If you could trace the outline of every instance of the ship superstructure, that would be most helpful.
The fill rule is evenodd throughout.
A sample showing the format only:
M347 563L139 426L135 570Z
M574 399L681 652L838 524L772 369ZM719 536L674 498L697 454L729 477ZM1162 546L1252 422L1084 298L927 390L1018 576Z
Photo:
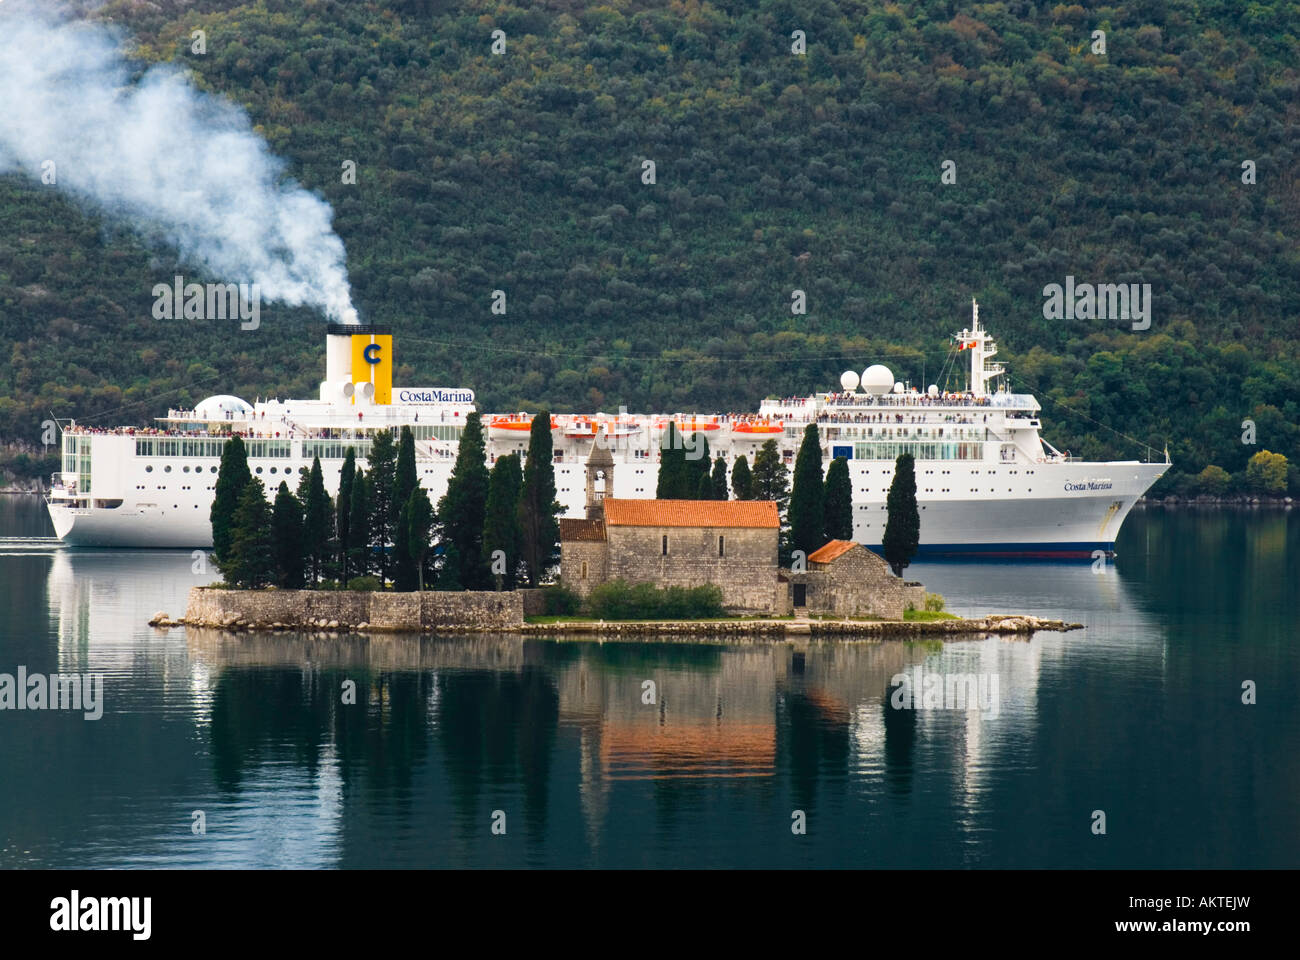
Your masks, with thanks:
M808 422L819 424L824 468L836 457L847 458L853 486L855 540L878 548L885 527L885 502L897 455L908 451L915 459L922 555L1090 557L1098 550L1108 553L1130 508L1168 467L1167 462L1086 462L1059 452L1040 437L1039 404L1033 396L990 387L1005 372L974 304L971 325L955 336L957 356L969 360L967 389L957 392L909 389L881 365L842 375L840 391L762 401L756 414L559 414L550 421L558 499L570 516L583 516L586 500L586 462L596 444L609 450L614 462L600 494L624 498L654 498L663 441L672 423L679 435L707 437L710 457L723 456L730 468L741 455L751 464L764 443L774 439L784 462L791 467ZM435 504L446 490L466 418L476 407L472 389L393 386L392 331L375 325L333 324L326 331L326 376L316 400L244 400L229 396L210 397L191 410L171 410L151 428L96 429L71 423L63 430L63 468L53 479L48 505L58 536L69 543L101 546L206 548L212 544L209 514L223 444L237 432L247 444L250 468L272 493L283 479L293 488L318 456L332 496L348 446L364 461L376 432L410 426L415 438L418 476ZM484 414L487 460L528 451L530 414Z

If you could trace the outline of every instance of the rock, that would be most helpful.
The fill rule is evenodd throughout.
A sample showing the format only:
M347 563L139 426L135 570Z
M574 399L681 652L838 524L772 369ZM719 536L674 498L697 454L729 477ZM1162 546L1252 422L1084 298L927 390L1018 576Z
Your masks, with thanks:
M169 615L164 611L156 611L147 623L151 626L157 626L165 624L169 621Z
M339 621L335 620L330 620L327 624L328 629L337 629L339 626Z

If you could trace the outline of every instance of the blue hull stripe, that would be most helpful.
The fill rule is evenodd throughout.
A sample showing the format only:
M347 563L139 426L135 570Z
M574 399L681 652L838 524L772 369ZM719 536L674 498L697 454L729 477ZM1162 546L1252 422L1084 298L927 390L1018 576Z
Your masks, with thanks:
M918 558L964 557L969 558L1040 558L1063 559L1092 559L1094 551L1100 551L1109 556L1113 554L1114 542L1009 542L1005 543L981 543L921 544L918 549ZM867 545L869 549L878 554L884 554L880 544Z

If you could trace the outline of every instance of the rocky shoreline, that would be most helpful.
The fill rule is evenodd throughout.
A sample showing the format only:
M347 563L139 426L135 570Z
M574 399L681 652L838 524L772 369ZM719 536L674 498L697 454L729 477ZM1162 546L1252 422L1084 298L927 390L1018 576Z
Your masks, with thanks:
M529 636L598 637L604 640L633 639L647 636L693 638L794 636L860 638L879 640L981 634L1028 635L1041 630L1063 632L1083 628L1082 624L1025 615L990 615L979 618L924 621L773 619L714 621L577 621L550 623L526 623L497 629L493 632L512 632ZM351 624L332 619L309 618L296 622L250 620L234 613L217 619L173 619L160 610L149 621L150 626L160 628L191 626L235 632L401 633L474 632L482 628L472 625L414 629L363 622Z

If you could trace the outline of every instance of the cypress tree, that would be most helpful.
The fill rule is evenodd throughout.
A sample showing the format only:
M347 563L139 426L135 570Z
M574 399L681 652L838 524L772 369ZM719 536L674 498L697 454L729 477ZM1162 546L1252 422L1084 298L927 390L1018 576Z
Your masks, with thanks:
M826 472L824 492L824 540L853 540L853 521L852 488L848 460L843 457L836 457Z
M210 512L214 558L220 570L221 563L229 556L234 518L244 486L253 478L248 466L246 448L241 438L236 435L224 444Z
M718 500L729 500L727 477L727 465L723 456L719 455L714 462L711 476L712 486L712 498Z
M315 456L307 479L306 497L304 502L303 543L308 563L308 582L313 588L319 580L322 566L329 558L329 547L334 519L332 506L323 484L323 476L319 458Z
M498 589L514 590L522 553L523 532L518 509L523 480L518 454L510 454L497 459L490 473L483 536L483 552L495 569L497 562L493 557L494 551L501 550L505 558L504 571L491 570Z
M660 464L656 488L656 499L682 499L687 468L683 444L674 421L670 420L661 442Z
M711 486L711 478L712 458L707 436L702 433L697 433L692 437L695 445L692 453L693 459L689 460L689 476L682 495L684 499L702 499L699 492L702 488L701 480L710 479L710 493L707 499L712 499Z
M431 547L431 538L434 522L434 513L426 491L418 484L411 492L403 511L405 517L403 527L407 551L412 560L416 574L416 589L423 592L425 585L425 572Z
M379 550L373 567L383 585L389 579L392 563L388 548L393 539L397 511L394 507L393 492L394 488L396 452L391 431L382 429L374 435L368 460L368 481L367 496L370 514L368 518L369 526L370 544Z
M295 495L291 493L285 481L280 482L272 511L271 527L275 561L275 581L278 586L288 589L298 589L303 585L305 562L304 539L304 514L302 505Z
M795 464L794 482L789 505L789 516L792 548L810 554L824 544L824 479L822 474L820 440L817 423L810 423L806 426Z
M348 446L340 475L340 484L336 504L336 527L338 551L339 581L340 585L345 587L349 578L350 515L353 484L356 472L355 459L355 448Z
M753 499L753 483L752 476L747 459L743 454L737 458L732 470L731 477L731 487L736 500L748 500Z
M713 499L713 485L711 476L707 473L698 477L698 486L692 499L703 500L709 500Z
M401 429L394 476L393 495L393 507L399 515L394 519L393 550L393 577L397 590L410 591L417 589L418 579L415 563L408 550L408 537L406 531L406 519L401 517L401 511L406 508L411 493L418 484L413 433L408 426L403 425Z
M752 499L777 501L779 512L784 516L789 498L789 470L783 463L775 440L769 440L764 443L755 457L751 480Z
M764 443L755 457L752 478L753 499L776 501L781 524L780 537L780 562L784 565L789 562L791 548L787 512L790 495L789 490L789 471L782 460L775 440L771 439Z
M523 557L529 586L536 586L558 559L559 524L557 519L563 508L555 499L556 492L553 461L553 447L550 429L551 418L548 411L544 410L536 415L532 422L528 452L523 471L523 481L520 500L520 513L523 536Z
M221 569L226 581L233 586L248 588L260 588L274 581L276 572L276 564L272 534L272 514L260 479L254 478L244 485L234 517L228 559Z
M355 474L351 489L349 515L349 569L352 578L366 575L370 569L369 558L370 527L369 522L369 479L359 467Z
M439 501L436 514L440 539L446 546L455 546L456 580L463 589L479 589L486 586L486 566L483 555L483 534L488 488L488 472L485 462L485 446L481 424L481 414L477 411L468 415L460 441L456 460L445 494Z
M920 523L916 495L916 486L913 456L905 453L897 458L894 477L891 483L886 501L887 515L886 526L882 540L882 554L896 575L900 576L916 554L919 545Z

